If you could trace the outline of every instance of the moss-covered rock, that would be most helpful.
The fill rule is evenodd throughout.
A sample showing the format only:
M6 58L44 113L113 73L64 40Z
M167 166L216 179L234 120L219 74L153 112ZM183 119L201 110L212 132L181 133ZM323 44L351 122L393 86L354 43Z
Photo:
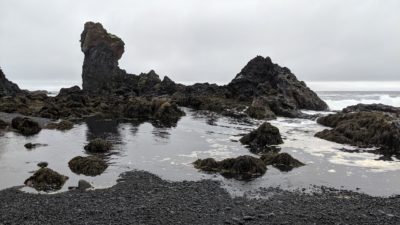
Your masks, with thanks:
M287 153L283 153L269 152L271 153L263 154L260 159L267 165L272 165L282 171L289 171L293 169L294 168L300 167L305 165L305 164L294 158L289 154Z
M94 153L99 153L106 152L112 149L112 144L105 140L100 138L96 138L96 139L91 140L84 148L86 151Z
M194 164L195 168L208 172L217 172L226 177L230 178L234 178L240 180L249 180L258 177L262 176L266 171L266 166L262 160L251 156L240 156L236 158L228 158L221 161L215 161L213 158L201 159L196 160L193 164Z
M53 170L46 167L45 168L41 168L38 170L30 177L24 182L24 184L30 187L32 187L39 191L47 191L45 192L60 190L68 178L69 177L60 174Z
M240 140L241 143L248 146L252 151L252 152L257 153L261 151L267 146L270 145L276 145L281 144L284 142L283 141L280 134L279 129L267 122L264 122L262 125L255 130L252 131L248 134L242 137Z
M13 128L17 130L20 133L27 136L36 134L40 132L41 130L41 128L38 123L29 118L25 117L17 117L13 119L11 124Z
M71 171L77 174L83 174L87 176L96 176L101 174L106 170L108 166L106 162L102 159L98 157L94 156L83 157L81 156L77 156L70 160L68 164Z
M314 136L327 140L343 144L348 144L360 147L378 147L377 152L386 155L400 155L400 119L396 113L381 112L371 110L373 111L342 112L322 117L317 120L318 123L333 128L331 129L326 129L315 134ZM366 108L364 105L362 108Z

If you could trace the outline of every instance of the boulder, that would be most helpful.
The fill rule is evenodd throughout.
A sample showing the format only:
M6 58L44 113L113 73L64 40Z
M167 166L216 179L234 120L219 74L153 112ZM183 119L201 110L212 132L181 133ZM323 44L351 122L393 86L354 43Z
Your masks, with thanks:
M45 168L41 168L38 170L30 177L24 182L24 184L30 187L32 187L39 191L47 191L45 192L60 190L68 178L69 177L60 174L46 167Z
M287 153L282 153L270 152L262 155L260 159L263 160L266 165L272 165L282 171L289 171L293 169L294 168L300 167L305 165L305 164L294 158L289 154Z
M86 156L88 157L77 156L70 160L68 164L71 171L77 174L83 174L87 176L96 176L101 174L106 170L108 166L106 162L100 158L95 156Z
M203 171L210 172L217 172L224 176L224 177L233 178L240 180L249 180L258 177L262 176L266 171L266 167L264 163L261 159L256 158L252 156L240 156L236 158L228 158L221 161L216 161L212 158L202 159L197 160L193 163L196 168Z
M27 136L33 135L39 133L41 130L41 128L38 123L29 118L25 117L14 117L16 118L12 119L12 124L11 122L12 128L16 129L19 133L20 133Z
M112 144L105 140L100 138L96 138L96 139L90 141L84 148L86 151L94 153L101 153L106 152L112 149Z
M84 180L79 180L78 183L78 190L82 190L82 191L92 188L92 186L88 181Z
M252 131L248 134L242 137L240 140L241 143L248 146L252 151L252 152L257 153L261 151L266 147L269 145L276 145L281 144L284 142L283 141L280 134L279 129L267 122L264 122L262 125L255 130Z
M363 148L368 147L375 147L379 148L376 152L386 155L400 155L400 119L396 114L372 110L374 111L343 112L322 117L317 120L318 123L332 128L333 129L326 129L315 134L315 136L326 140L344 144L348 144Z

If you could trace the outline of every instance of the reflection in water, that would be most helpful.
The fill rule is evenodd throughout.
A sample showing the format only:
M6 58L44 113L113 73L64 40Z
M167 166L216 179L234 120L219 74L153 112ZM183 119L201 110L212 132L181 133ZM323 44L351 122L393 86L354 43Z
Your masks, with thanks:
M384 195L399 194L400 178L399 180L400 162L396 161L380 161L376 160L379 156L365 152L351 153L336 150L347 146L337 144L313 137L313 134L325 128L310 120L279 118L270 122L279 128L284 140L284 144L280 145L281 151L288 153L307 165L288 172L282 172L270 165L265 175L250 182L242 182L226 179L218 175L212 175L200 172L193 167L192 163L199 158L213 157L217 160L236 157L240 155L254 155L238 141L242 135L257 127L261 121L252 120L247 123L240 122L224 117L212 118L213 122L209 122L210 116L185 110L187 115L180 120L178 126L173 128L165 128L155 127L150 123L143 123L128 121L101 120L93 118L84 123L75 126L72 130L64 132L53 130L43 130L37 135L28 138L11 132L6 132L0 139L0 189L22 184L25 179L32 175L28 172L38 170L37 163L43 161L48 162L50 168L70 178L61 190L65 191L70 186L76 186L80 178L91 182L95 188L109 187L115 183L120 173L135 169L149 171L169 180L197 180L207 178L221 180L231 191L252 191L260 187L277 186L290 189L308 187L312 185L320 185L353 190L360 187L362 192L374 195ZM88 154L83 148L87 141L97 137L104 137L114 144L111 152L100 156L105 159L109 165L103 174L95 177L89 177L75 174L68 168L68 161L77 156L87 156ZM27 142L49 144L47 145L28 152L24 147Z

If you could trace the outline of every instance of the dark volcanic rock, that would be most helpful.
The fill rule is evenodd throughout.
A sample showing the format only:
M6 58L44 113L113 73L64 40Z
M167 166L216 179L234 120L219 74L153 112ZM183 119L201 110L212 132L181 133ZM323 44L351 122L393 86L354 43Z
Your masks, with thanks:
M282 144L283 142L280 134L279 129L267 122L264 122L261 126L241 138L240 141L243 144L248 145L253 152L257 152L260 151L269 145L275 145Z
M317 120L318 123L332 128L334 129L326 129L315 134L316 137L339 143L352 145L360 147L378 147L377 152L386 155L400 154L400 119L396 114L377 111L369 111L351 112L347 113L343 112L322 117Z
M266 165L272 165L282 171L289 171L293 169L294 168L300 167L305 165L305 164L294 158L289 154L287 153L279 153L269 152L271 153L263 154L260 159L263 160Z
M111 150L112 144L105 140L98 138L95 139L90 141L84 148L86 151L96 153L106 152L110 150Z
M248 99L257 96L264 96L270 99L271 103L277 101L296 109L324 110L328 108L325 102L324 102L312 91L302 81L298 81L294 74L286 67L281 67L278 65L273 63L269 57L264 58L260 56L257 56L249 62L233 80L227 85L233 94L239 96L240 99ZM281 102L284 98L285 102Z
M68 164L71 171L77 174L83 174L87 176L96 176L101 174L106 170L108 166L106 162L100 158L95 156L86 156L88 157L77 156L70 160Z
M349 106L343 109L342 112L346 113L351 112L370 112L375 111L391 113L398 114L400 113L400 108L382 104L364 104L360 103L360 104Z
M251 156L240 156L236 158L228 158L218 162L211 158L203 159L199 159L193 163L196 168L208 172L217 172L226 177L230 178L234 178L240 180L247 180L261 176L266 173L266 166L262 160Z
M46 162L39 162L37 165L38 167L43 168L47 167L48 165L48 163Z
M15 129L20 133L27 136L36 134L40 132L41 130L41 129L38 123L26 117L17 117L13 119L11 124L13 129Z
M22 92L18 86L18 85L15 84L7 79L1 68L0 69L0 97L5 96L13 96L17 94Z
M45 167L46 168L41 168L38 170L29 178L23 183L26 185L32 187L39 191L55 191L61 189L68 177L60 174L50 169Z

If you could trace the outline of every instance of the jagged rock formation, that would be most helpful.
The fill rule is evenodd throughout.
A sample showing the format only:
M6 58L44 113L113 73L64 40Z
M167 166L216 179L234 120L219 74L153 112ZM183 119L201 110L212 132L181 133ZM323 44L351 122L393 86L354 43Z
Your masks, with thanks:
M100 23L87 22L81 35L81 49L85 55L82 75L84 91L99 93L110 93L159 96L164 95L170 95L179 105L219 112L223 112L227 109L235 109L239 110L251 106L245 113L255 118L262 119L273 119L276 115L292 117L297 117L301 116L299 109L322 110L327 109L327 105L312 91L306 86L304 82L298 81L294 74L288 69L273 63L270 58L258 56L251 60L229 84L224 86L205 83L188 86L177 84L167 77L162 80L153 70L146 74L135 75L127 73L118 67L118 62L124 51L124 42L118 37L107 32Z
M15 84L7 79L1 68L0 69L0 97L5 96L13 96L21 92L20 88Z
M377 147L376 152L385 155L395 155L400 156L400 118L398 108L379 104L366 105L360 104L361 105L351 106L346 108L341 112L323 117L319 118L317 122L325 126L331 127L333 129L326 129L315 134L316 137L339 143L352 145L360 147Z

